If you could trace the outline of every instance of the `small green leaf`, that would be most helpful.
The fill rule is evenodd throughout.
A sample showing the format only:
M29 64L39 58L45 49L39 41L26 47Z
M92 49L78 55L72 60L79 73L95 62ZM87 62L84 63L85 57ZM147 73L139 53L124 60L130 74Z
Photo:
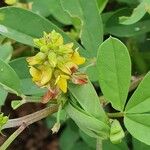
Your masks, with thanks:
M14 93L19 95L20 93L21 95L21 87L20 80L16 73L15 72L10 66L0 59L0 85L2 85L5 89L10 91Z
M149 91L150 87L150 73L149 71L142 81L132 96L127 104L126 108L125 109L126 113L145 113L150 112L150 89Z
M23 103L21 100L14 100L11 102L11 106L14 110L20 107Z
M115 13L114 11L113 15L109 15L109 14L113 14L111 13L107 13L104 15L103 16L103 20L107 22L103 23L105 24L104 29L105 33L108 34L108 33L112 35L114 35L120 37L130 37L140 35L150 31L149 25L150 23L150 18L149 16L145 17L143 17L140 21L130 25L123 25L119 23L119 17L127 15L130 15L130 11L132 10L129 9L120 9L122 10L117 10ZM109 16L108 18L107 16L108 14Z
M6 115L5 117L3 113L1 113L0 116L0 132L1 134L2 127L7 123L8 119L8 117Z
M115 119L116 120L112 120L111 122L110 135L110 141L114 144L116 144L121 143L123 138L124 138L125 134L121 126L119 121Z
M5 62L9 62L10 59L12 55L13 49L10 43L6 43L2 45L0 45L0 59L4 60Z
M141 2L133 11L131 16L129 17L123 16L118 19L120 19L120 23L125 25L129 25L137 22L145 15L146 11L145 7L145 3L143 2Z
M4 35L5 36L27 45L34 46L33 39L36 38L42 37L44 31L46 32L50 32L53 30L55 30L60 33L64 37L64 41L67 42L73 42L75 45L75 47L79 47L79 50L84 53L84 49L75 41L68 37L64 32L51 22L48 20L32 12L21 8L13 7L6 7L4 8L0 8L0 14L2 17L0 20L0 34Z
M79 85L69 84L69 90L73 96L79 103L81 106L85 111L85 112L89 113L95 117L104 121L105 123L106 121L106 116L103 109L100 105L100 102L99 97L98 97L94 88L90 81L88 81L88 83L83 85Z
M86 111L84 114L84 111L79 111L79 109L76 109L72 104L68 104L66 107L66 110L68 114L75 122L83 132L84 132L90 136L95 138L99 138L104 139L108 138L109 134L109 126L105 123L100 120L99 120L96 118L87 114Z
M131 62L130 57L128 51L126 47L122 42L115 38L111 37L110 38L103 42L104 43L100 46L97 61L97 66L99 79L100 85L101 88L105 98L111 102L113 107L118 110L123 111L127 96L129 88L131 76Z
M105 7L108 2L108 0L97 0L97 1L99 8L99 12L102 13L102 12L105 8Z
M97 51L100 44L102 43L103 39L103 26L102 22L101 17L99 14L99 12L96 0L90 0L87 4L87 0L61 0L62 5L65 11L69 12L68 13L73 19L80 20L81 24L81 32L80 30L81 36L81 40L83 45L86 49L88 51L86 54L86 56L91 57L93 57L97 55Z
M1 87L0 88L0 106L4 104L6 98L8 93L6 90Z
M125 126L130 133L133 137L148 145L150 145L150 133L149 135L150 131L150 114L148 113L144 114L126 114L124 118L124 120Z

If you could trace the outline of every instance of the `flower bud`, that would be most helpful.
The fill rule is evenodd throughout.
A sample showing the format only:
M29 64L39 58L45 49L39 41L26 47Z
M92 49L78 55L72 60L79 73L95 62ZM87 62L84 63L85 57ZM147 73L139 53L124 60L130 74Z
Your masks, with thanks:
M71 81L75 84L77 84L82 85L87 83L88 82L88 78L86 74L76 73L72 75Z
M55 123L52 129L51 129L53 134L58 132L60 128L60 123Z

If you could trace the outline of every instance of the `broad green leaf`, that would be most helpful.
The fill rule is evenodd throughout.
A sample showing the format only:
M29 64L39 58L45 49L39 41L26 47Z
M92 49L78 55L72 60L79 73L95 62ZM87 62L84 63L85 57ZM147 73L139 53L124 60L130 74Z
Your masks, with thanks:
M84 53L84 49L75 41L71 39L60 29L55 25L46 19L30 11L24 9L13 7L8 7L4 8L0 8L0 16L2 16L0 19L0 34L13 39L24 44L26 44L32 46L34 45L33 40L33 38L38 38L43 36L43 31L48 32L52 32L50 31L55 30L61 34L64 38L65 42L73 42L75 45L75 47L79 47L82 52Z
M21 93L21 87L20 80L16 73L15 72L10 66L0 59L0 85L2 85L5 89L10 91L16 94L20 95Z
M125 109L126 113L143 113L150 112L150 106L149 108L150 104L150 73L149 71L138 87L132 96L127 104L127 105Z
M72 129L68 124L67 126L63 131L60 137L60 146L61 150L71 150L74 146L79 138L79 134L77 128L76 130Z
M22 57L24 58L19 58L14 60L10 62L10 65L15 71L18 75L21 81L21 87L23 94L28 95L39 95L39 96L43 95L46 91L46 89L44 88L40 88L35 85L35 83L33 83L31 77L29 73L29 68L27 62L26 63L26 58ZM20 71L21 68L24 71Z
M84 142L91 148L95 149L96 147L96 139L92 138L83 132L84 131L79 130L79 133Z
M149 135L150 131L150 114L148 113L144 114L126 114L124 118L124 120L125 126L130 133L133 137L148 145L150 145L150 133Z
M8 62L10 59L11 58L13 49L10 43L6 43L2 45L0 45L0 59L5 60L3 61Z
M6 90L1 87L0 88L0 106L4 104L6 98L8 93Z
M87 144L80 140L74 145L73 149L70 150L96 150L89 147L88 146Z
M149 25L150 23L150 16L144 17L138 22L134 24L128 25L123 25L119 23L119 17L127 15L130 15L130 11L132 10L128 9L123 9L122 10L118 10L112 15L110 15L109 19L108 17L105 23L104 30L106 35L106 33L109 34L107 33L120 37L129 37L143 34L150 31Z
M112 144L109 140L105 140L104 142L103 140L102 147L103 145L103 150L129 150L127 144L126 144L125 140L123 141L119 144Z
M71 18L70 18L69 14L65 11L63 9L61 4L61 0L50 0L52 1L51 4L51 8L52 14L54 17L56 19L60 22L67 25L72 24Z
M125 45L119 40L115 38L111 37L110 38L103 42L104 43L100 46L97 61L97 65L99 80L101 89L103 93L105 98L111 102L113 107L117 110L123 111L127 96L129 88L131 76L131 62L129 54L127 49Z
M87 56L92 57L96 56L99 45L102 43L103 39L103 26L101 18L99 14L97 3L97 1L95 0L91 0L87 2L87 0L61 0L63 8L67 11L72 18L80 19L81 23L81 40L83 45L87 51L88 51Z
M133 142L133 150L150 150L150 146L147 145L139 141L134 138L133 138L132 142L133 140L132 144Z
M129 25L137 22L145 15L146 11L145 7L145 3L143 2L141 2L133 11L130 17L123 16L118 19L120 19L120 23L125 25Z
M90 81L87 82L89 83L82 85L77 85L69 84L69 90L75 99L78 101L81 106L85 111L85 112L89 113L95 117L104 121L106 121L106 119L107 119L103 109L100 104L100 102L99 97L98 97L94 88Z
M13 49L10 43L6 43L2 45L0 45L0 59L1 59L5 62L7 63L10 59L11 58ZM3 105L7 96L8 92L4 89L2 88L4 87L0 87L0 105Z
M32 0L29 2L33 2L32 9L32 11L43 16L48 17L50 15L51 15L60 22L64 24L71 24L71 20L68 14L62 9L61 5L60 0L41 0L43 1L39 0Z
M104 139L108 137L109 133L109 126L105 123L100 120L99 120L96 118L80 111L73 106L73 105L69 103L66 107L66 110L68 114L75 122L83 132L84 132L90 136L95 138L99 138L97 137Z
M51 7L52 9L51 1L53 0L30 0L29 2L33 3L32 4L32 11L45 17L49 16L51 13Z
M108 0L97 0L98 5L99 9L99 12L102 13L102 11L103 11L105 7L108 2Z

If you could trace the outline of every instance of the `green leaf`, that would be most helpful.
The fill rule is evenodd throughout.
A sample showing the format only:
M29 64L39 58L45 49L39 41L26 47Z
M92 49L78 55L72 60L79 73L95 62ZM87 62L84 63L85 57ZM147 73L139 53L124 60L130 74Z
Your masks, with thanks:
M74 146L79 138L79 136L78 129L74 130L76 129L72 129L68 124L67 126L63 131L61 136L60 137L60 146L61 150L71 150Z
M102 11L103 11L105 7L108 2L108 0L97 0L97 1L99 8L99 12L102 13Z
M104 139L108 138L109 134L109 126L105 123L100 120L99 120L96 118L87 114L82 111L79 111L79 109L76 109L73 105L69 103L66 107L66 110L68 114L75 122L83 132L84 132L90 136L95 138L99 138Z
M126 141L123 141L119 144L113 144L108 140L104 140L106 141L103 141L102 147L103 145L103 150L129 150L129 149L126 143L124 142Z
M96 150L89 147L88 146L87 144L82 141L79 140L74 146L73 149L70 150Z
M145 17L141 20L138 22L134 24L128 25L123 25L119 23L119 17L127 15L130 15L130 11L132 10L128 9L120 9L122 10L118 10L112 15L109 16L111 17L108 17L105 23L104 29L105 33L114 35L120 37L129 37L143 34L150 31L149 25L150 23L150 18L149 16Z
M90 137L82 131L80 130L79 129L79 133L84 142L90 147L94 149L96 148L96 139Z
M23 58L18 58L10 62L10 65L15 71L18 75L21 81L21 87L23 94L28 95L39 95L39 96L43 95L46 91L46 89L44 88L40 88L35 85L36 84L32 82L31 75L29 73L29 69L28 65L26 61L26 58L22 57ZM20 68L24 70L22 71L20 71Z
M125 114L124 120L125 126L130 133L133 137L148 145L150 145L150 133L149 135L150 131L150 114L146 113L147 114Z
M11 102L11 106L14 110L18 108L23 104L24 104L23 101L19 100L14 100Z
M8 93L6 90L1 87L0 90L0 106L4 104L6 98Z
M13 7L8 7L4 8L1 8L0 11L0 15L2 16L0 19L0 34L13 39L24 44L31 45L29 46L34 46L33 40L34 38L38 38L43 36L43 31L48 32L52 32L50 31L55 30L61 34L64 38L65 42L73 42L75 45L75 47L79 47L82 53L83 52L84 54L84 49L75 41L71 39L60 29L52 23L46 19L30 11L24 9Z
M95 117L106 122L106 118L107 119L103 109L100 104L100 102L99 97L98 97L94 88L90 81L88 81L88 83L83 85L79 85L69 84L69 90L73 96L79 103L81 106L85 111L85 112L89 113Z
M139 141L134 138L133 139L133 143L132 141L133 145L133 150L149 150L150 148L150 146L147 145Z
M11 45L11 43L6 43L2 45L0 45L0 59L4 60L5 62L9 62L10 59L12 55L13 49Z
M22 93L21 91L21 87L20 80L16 73L15 72L10 66L0 59L0 85L2 85L5 89L10 91L16 94L20 95Z
M78 19L80 19L82 27L81 28L81 40L83 45L86 49L88 51L87 56L89 57L93 57L97 55L97 51L100 44L102 43L103 39L103 24L101 18L101 17L99 14L98 8L96 0L91 0L87 2L87 0L61 0L63 8L68 12L71 17L77 20Z
M120 23L125 25L129 25L137 22L145 15L146 11L145 7L145 3L143 2L141 2L133 11L130 17L123 16L118 19L120 19Z
M11 58L13 49L10 43L6 43L2 45L0 45L0 59L1 59L5 62L7 63L10 59ZM4 87L0 87L0 105L3 105L7 96L8 92L4 89L2 88Z
M126 113L143 113L150 112L150 106L149 108L150 102L150 90L149 92L150 84L150 73L149 71L142 81L132 96L127 104L127 105L125 109Z
M60 0L41 0L43 1L39 0L33 0L30 2L33 2L32 9L32 11L43 16L48 17L50 15L51 15L60 22L64 24L71 24L71 20L68 14L63 10L61 5Z
M118 110L123 111L127 96L129 88L131 76L131 63L128 51L126 47L122 42L115 38L111 37L110 38L103 42L104 43L100 46L97 61L97 65L99 80L101 89L103 93L105 98L111 102L113 107Z
M52 1L51 4L51 8L52 14L54 17L56 19L60 22L66 25L72 24L71 18L70 18L69 14L65 11L64 10L62 7L61 2L61 0L50 0Z

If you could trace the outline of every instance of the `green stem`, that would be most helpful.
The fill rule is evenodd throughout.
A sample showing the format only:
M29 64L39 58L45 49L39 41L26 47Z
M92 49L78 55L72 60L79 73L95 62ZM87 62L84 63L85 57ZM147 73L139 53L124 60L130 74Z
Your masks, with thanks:
M96 150L102 150L103 149L102 146L102 140L101 139L97 139L96 144Z
M24 122L12 135L8 138L0 148L0 150L6 150L9 146L17 137L26 127L26 125Z
M122 112L118 112L114 113L107 113L108 117L111 118L115 118L124 117L124 113Z
M54 106L50 106L48 107L43 109L31 114L27 115L26 116L14 119L12 119L8 120L8 121L3 127L3 129L15 127L22 125L22 123L25 123L27 126L44 118L51 114L55 113L55 111L56 113L58 109L58 105L52 105Z
M60 104L58 108L57 115L57 123L60 123L60 114L62 109L62 105Z

